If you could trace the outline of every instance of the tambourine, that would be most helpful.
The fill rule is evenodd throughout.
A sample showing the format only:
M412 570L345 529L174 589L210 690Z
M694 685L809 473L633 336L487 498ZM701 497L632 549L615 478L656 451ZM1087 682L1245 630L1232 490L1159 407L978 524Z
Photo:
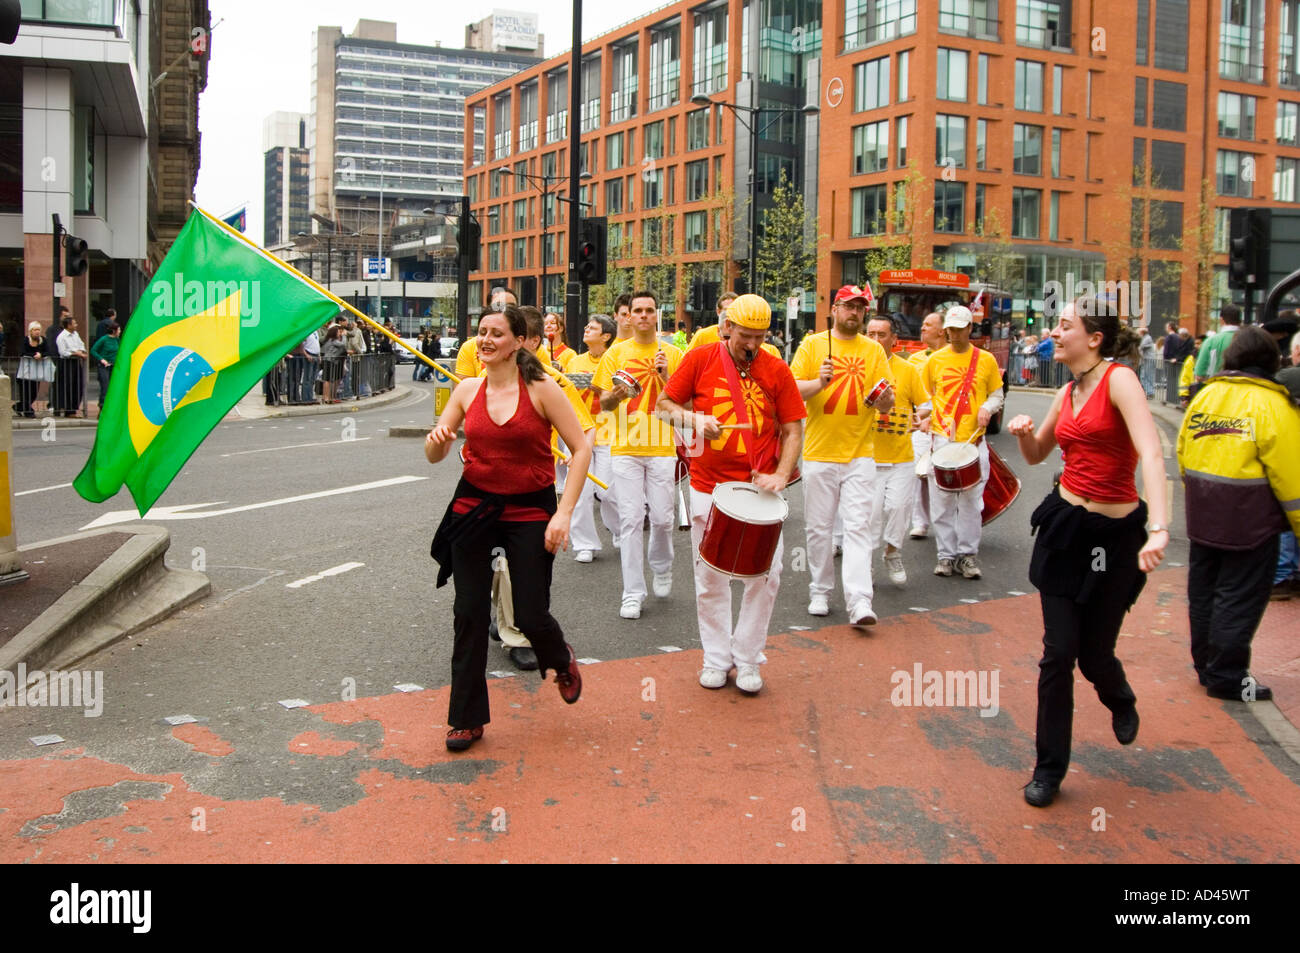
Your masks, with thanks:
M635 377L625 370L619 370L612 375L613 382L622 386L629 394L629 396L634 397L638 396L642 390L641 386Z
M882 378L874 385L865 398L865 403L872 406L886 391L890 387L890 383L888 379Z

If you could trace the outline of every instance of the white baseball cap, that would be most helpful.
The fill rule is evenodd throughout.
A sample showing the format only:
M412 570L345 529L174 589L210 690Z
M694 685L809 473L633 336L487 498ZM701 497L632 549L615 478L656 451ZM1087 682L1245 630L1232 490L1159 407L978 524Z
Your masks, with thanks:
M957 305L949 309L946 313L943 324L943 328L963 328L972 325L973 316L971 310L965 306Z

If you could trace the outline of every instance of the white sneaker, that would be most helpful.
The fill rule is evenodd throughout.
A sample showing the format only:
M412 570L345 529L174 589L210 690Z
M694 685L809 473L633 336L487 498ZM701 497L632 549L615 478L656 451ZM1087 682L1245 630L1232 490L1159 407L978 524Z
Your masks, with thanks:
M884 555L883 560L887 569L891 582L898 587L902 587L906 585L907 581L907 576L900 553L896 553Z
M966 555L958 558L955 565L955 569L961 573L966 579L980 579L982 574L977 562L974 556Z
M728 672L723 670L705 667L701 672L699 678L699 682L701 686L709 689L718 689L723 687L727 684L728 676Z
M665 598L671 595L673 579L672 574L654 574L653 581L653 591L656 597Z
M815 595L810 597L810 601L808 607L808 614L814 616L827 616L829 612L828 599L825 595Z
M633 597L623 599L620 611L620 616L624 619L636 620L640 618L642 605L640 599Z
M871 604L865 601L860 601L853 606L849 613L850 624L856 626L871 626L877 624L877 618L873 611Z
M764 685L757 665L739 665L736 681L737 688L744 692L752 694L760 691Z
M925 539L928 535L928 527L921 526L917 525L912 527L909 534L911 539Z
M592 563L594 558L593 550L580 550L575 556L575 561L581 563Z

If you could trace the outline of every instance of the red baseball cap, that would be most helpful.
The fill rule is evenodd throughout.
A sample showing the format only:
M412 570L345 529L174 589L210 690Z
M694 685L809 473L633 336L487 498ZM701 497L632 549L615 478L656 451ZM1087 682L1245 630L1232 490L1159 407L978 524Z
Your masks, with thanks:
M869 289L865 290L859 286L853 285L845 285L835 294L834 303L840 303L846 301L857 299L861 299L868 303L873 300L873 296Z

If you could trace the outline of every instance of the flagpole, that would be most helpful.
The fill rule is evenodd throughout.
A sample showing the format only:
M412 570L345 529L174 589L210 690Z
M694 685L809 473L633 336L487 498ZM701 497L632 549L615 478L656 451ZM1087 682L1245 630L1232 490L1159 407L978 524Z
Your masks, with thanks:
M271 254L226 223L216 218L191 200L189 204L209 220L250 246L272 262L291 273L342 308L350 312L430 366L437 372L460 384L463 379L435 362L381 325L287 263ZM586 477L602 489L608 490L609 486L589 471ZM567 463L569 458L552 446L552 453L559 460Z

